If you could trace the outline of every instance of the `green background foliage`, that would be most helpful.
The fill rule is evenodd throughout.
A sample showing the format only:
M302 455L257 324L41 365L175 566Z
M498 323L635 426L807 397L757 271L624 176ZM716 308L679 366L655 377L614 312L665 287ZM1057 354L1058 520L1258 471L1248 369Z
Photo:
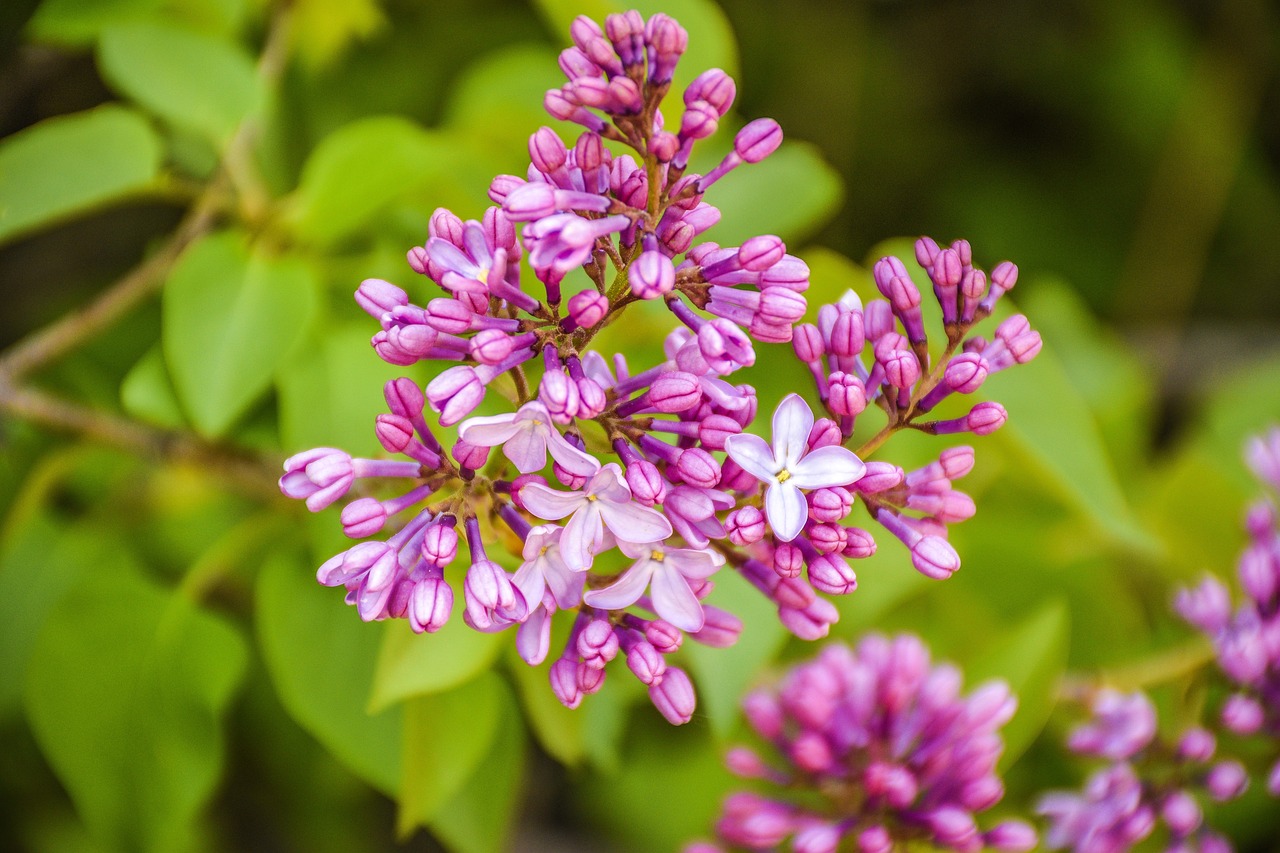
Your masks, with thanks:
M312 579L316 564L343 546L335 509L313 518L273 493L278 460L314 444L372 454L383 381L400 374L369 351L370 325L349 296L366 276L411 284L403 258L439 205L476 218L493 174L522 171L571 18L625 8L607 0L293 0L34 0L7 5L0 23L0 346L8 347L131 276L142 278L127 312L19 371L0 360L0 847L36 850L504 850L669 850L706 831L731 780L719 763L724 746L745 738L738 697L814 647L789 637L761 598L729 577L710 601L742 615L748 629L736 648L681 653L700 690L699 715L680 730L665 725L621 666L577 712L559 707L547 687L547 666L525 667L504 635L477 635L456 619L437 636L412 636L404 624L368 625ZM1037 791L1079 778L1052 755L1070 716L1058 707L1064 673L1154 688L1167 706L1195 707L1201 686L1182 677L1205 653L1166 612L1173 585L1208 571L1231 577L1243 502L1255 492L1238 454L1244 437L1280 419L1280 75L1280 18L1267 0L896 3L645 0L638 8L671 13L691 31L676 88L708 66L736 74L740 101L695 168L715 162L740 123L767 114L781 121L789 141L767 162L731 173L708 197L724 214L708 238L729 246L758 233L777 233L813 267L812 306L853 287L869 297L869 265L886 252L912 257L902 233L971 238L980 265L1012 257L1024 272L1014 300L1047 341L1035 363L993 378L983 392L1009 407L1009 426L978 444L978 468L965 485L980 513L954 532L965 569L941 585L917 575L890 537L863 563L832 635L852 642L868 630L921 632L941 658L967 665L970 683L1004 677L1022 698L1008 731L1009 809ZM749 375L766 409L805 379L783 347L763 346ZM657 357L669 319L642 306L601 347L625 346L637 364ZM1245 805L1220 816L1246 845L1280 835L1280 824ZM888 457L905 466L927 462L940 443L898 436Z

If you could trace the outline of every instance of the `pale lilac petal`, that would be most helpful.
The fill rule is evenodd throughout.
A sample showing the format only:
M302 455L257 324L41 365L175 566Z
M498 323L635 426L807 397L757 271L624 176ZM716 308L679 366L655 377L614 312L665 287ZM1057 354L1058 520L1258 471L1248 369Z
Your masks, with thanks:
M776 537L784 541L792 541L803 529L807 513L807 505L804 497L799 488L789 482L770 485L765 495L765 513Z
M802 489L813 489L827 487L848 485L860 479L865 472L866 466L852 451L840 446L825 446L809 452L789 470L793 476L788 482Z
M539 483L529 483L520 488L520 499L526 509L538 517L547 520L558 520L571 514L587 501L580 492L564 492L552 489Z
M778 464L790 470L792 466L798 462L807 448L807 440L814 423L813 414L807 403L798 395L793 393L784 398L775 412L772 421L774 457Z
M595 473L585 487L584 491L599 497L610 502L626 502L631 500L631 492L625 481L622 470L617 463L609 463Z
M664 561L654 566L651 584L652 601L657 615L678 628L687 632L695 632L702 629L705 619L702 607L683 576L671 565Z
M468 418L459 425L459 437L468 443L479 446L492 447L505 443L522 429L515 412L500 415Z
M545 555L540 556L524 563L518 568L511 581L514 586L519 589L525 600L535 607L542 601L544 591L546 587L545 578Z
M772 449L761 437L750 433L742 433L729 436L725 442L726 454L744 470L763 482L771 482L779 467Z
M633 542L620 538L616 538L616 547L626 556L632 559L638 559L646 555L661 543L657 541L653 542Z
M681 574L688 578L702 579L714 574L725 562L724 557L716 551L687 549L673 549L666 551L666 561L675 566Z
M565 526L560 539L560 552L566 566L575 571L582 571L591 566L596 552L600 547L602 535L602 527L598 501L583 504L579 510L575 512Z
M547 524L532 527L526 536L522 552L523 557L525 561L532 561L538 558L543 552L543 548L549 548L558 542L561 531L560 526Z
M601 589L588 590L583 596L584 603L590 606L610 610L616 610L628 607L642 596L649 583L654 567L654 562L646 557L638 561L611 585Z
M537 606L517 631L516 645L518 652L524 661L533 667L544 661L549 650L551 621L546 607Z
M672 535L672 526L665 516L658 511L635 502L619 503L597 501L601 517L616 536L647 542L659 542Z
M548 426L548 433L546 437L546 449L560 466L571 473L584 477L591 477L601 468L600 463L593 457L569 443L554 427Z
M568 568L560 554L560 550L557 546L548 550L545 558L544 575L545 580L552 593L558 607L566 610L580 604L585 577L584 572L576 572Z
M503 446L503 452L522 474L530 473L541 470L546 464L546 456L547 448L545 438L535 427L523 426L517 430Z

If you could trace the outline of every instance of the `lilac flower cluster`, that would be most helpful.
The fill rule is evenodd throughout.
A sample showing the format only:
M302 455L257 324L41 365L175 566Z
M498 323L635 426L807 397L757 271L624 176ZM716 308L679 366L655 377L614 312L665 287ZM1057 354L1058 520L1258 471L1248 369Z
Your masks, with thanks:
M727 765L737 775L795 789L790 795L731 794L715 829L723 847L701 843L686 848L686 853L711 853L725 849L776 850L788 839L796 853L834 853L847 838L863 853L888 853L915 839L950 850L1030 850L1037 844L1034 829L1022 821L1008 821L980 831L974 815L997 804L1005 791L995 769L1004 744L998 730L1012 717L1017 703L1003 682L990 682L961 697L961 674L953 665L931 665L929 651L919 639L908 634L890 638L871 634L853 650L842 644L827 645L816 658L790 669L777 690L760 690L744 701L747 718L778 759L772 764L755 751L741 746L729 752Z
M1248 776L1242 763L1229 759L1215 761L1216 738L1210 731L1196 726L1187 730L1171 744L1157 739L1157 715L1150 699L1142 692L1124 694L1106 688L1097 691L1091 702L1092 718L1071 733L1067 746L1078 755L1107 758L1112 762L1089 777L1081 793L1054 792L1042 797L1037 810L1051 822L1044 840L1051 849L1070 849L1079 853L1118 853L1129 850L1153 834L1161 823L1169 835L1166 849L1180 853L1229 851L1230 843L1204 823L1203 799L1221 802L1238 797L1248 785Z
M777 606L780 620L800 638L824 637L839 612L817 592L840 595L857 587L849 561L875 552L872 533L843 523L860 499L870 518L906 545L917 570L944 579L961 564L946 538L948 524L971 517L975 505L952 485L973 468L973 450L955 446L911 473L887 461L862 462L897 430L987 434L1006 420L1000 404L981 401L958 419L922 420L948 395L974 393L989 374L1034 357L1041 340L1020 315L1003 321L990 341L969 334L1017 279L1017 268L1005 261L988 277L973 265L968 244L920 240L915 250L942 307L946 342L929 351L917 289L901 260L886 257L875 268L883 298L863 306L853 293L819 310L816 325L803 324L810 270L776 236L757 236L734 248L696 240L721 217L704 196L726 173L769 156L781 143L781 129L769 118L747 123L734 137L732 150L705 175L688 171L694 145L714 133L734 102L736 84L718 68L701 73L684 91L681 119L668 128L660 108L688 35L671 17L631 12L609 16L603 28L584 16L572 24L573 45L559 56L567 83L545 95L549 114L585 128L571 146L546 127L531 136L526 176L499 175L489 186L491 206L477 222L437 209L424 245L408 251L409 266L444 292L418 305L398 284L372 278L360 284L355 300L379 325L372 347L387 362L404 367L427 359L450 364L423 389L403 378L388 383L375 434L395 460L354 459L334 447L306 451L287 460L280 488L316 512L348 496L358 480L402 478L402 491L386 500L363 494L342 508L345 534L359 540L394 531L385 541L364 541L322 564L319 582L343 588L362 619L407 618L414 631L437 631L453 613L454 588L445 576L465 538L464 621L477 631L516 629L517 648L531 665L548 659L553 614L570 613L569 639L549 669L555 696L571 708L603 684L607 664L620 653L667 720L686 722L696 701L687 675L666 661L687 635L710 645L731 645L742 628L736 616L704 603L721 568L739 573ZM754 388L728 379L755 361L754 342L789 342L814 375L825 414L819 419L799 395L787 396L772 415L772 443L750 433L759 406ZM590 344L629 304L659 300L675 321L661 363L633 369L621 352L607 359ZM885 427L852 450L857 415L874 405L887 414ZM495 542L520 538L522 563L511 574ZM491 388L508 402L500 415L474 415ZM459 436L448 449L424 416L428 408ZM631 566L609 573L604 555L616 549Z

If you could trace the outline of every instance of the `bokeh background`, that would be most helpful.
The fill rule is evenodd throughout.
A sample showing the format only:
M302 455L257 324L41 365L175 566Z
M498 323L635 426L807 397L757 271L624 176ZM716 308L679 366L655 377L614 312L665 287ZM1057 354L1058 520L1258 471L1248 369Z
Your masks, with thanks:
M707 827L726 784L717 755L738 733L731 692L768 675L777 662L806 653L748 613L762 640L703 663L705 720L673 733L618 678L573 722L546 708L543 676L525 673L509 650L485 647L462 676L394 680L403 640L363 624L307 578L334 544L334 516L314 524L270 495L272 474L253 484L255 465L315 444L369 445L381 377L349 293L367 275L405 279L399 259L439 204L475 217L491 174L520 171L571 15L612 11L605 2L295 0L278 74L251 110L213 97L211 112L191 114L185 83L217 78L218 67L157 54L158 78L126 39L148 25L195 33L246 62L261 51L281 8L261 0L8 0L0 11L0 341L5 348L96 297L166 241L219 172L239 121L257 124L245 158L255 174L214 211L217 222L306 270L297 341L256 387L222 411L206 409L163 299L149 298L108 329L22 379L43 392L194 443L184 458L83 438L86 430L0 408L0 587L0 846L36 850L665 849ZM1166 611L1171 588L1205 570L1231 576L1241 503L1255 491L1238 460L1241 440L1280 416L1280 11L1268 0L1025 3L1008 0L863 2L686 1L662 6L684 22L700 52L736 74L740 120L772 115L797 144L767 181L729 185L722 240L773 230L813 264L816 295L867 285L862 266L902 236L968 237L982 265L1013 258L1024 272L1015 299L1049 343L1028 377L991 383L1014 421L980 451L979 516L958 535L967 570L943 589L918 583L898 553L879 554L844 612L842 637L870 628L923 630L939 654L1024 688L1023 724L1010 755L1010 803L1079 778L1054 755L1071 712L1054 709L1061 674L1103 672L1155 688L1172 719L1187 719L1211 688L1142 666L1190 642ZM62 163L12 151L42 123L112 102L140 116L158 153L145 179L14 228L5 227L21 192L62 192L108 154L86 148ZM430 738L473 699L494 718L457 772L431 764ZM1273 849L1280 823L1256 797L1221 815L1247 848ZM776 399L794 378L762 358L750 381ZM195 715L165 711L173 696L200 697ZM717 701L706 699L717 668L732 674ZM412 767L450 781L414 788ZM156 634L171 619L192 634ZM145 80L179 81L158 96ZM929 452L906 443L904 460Z

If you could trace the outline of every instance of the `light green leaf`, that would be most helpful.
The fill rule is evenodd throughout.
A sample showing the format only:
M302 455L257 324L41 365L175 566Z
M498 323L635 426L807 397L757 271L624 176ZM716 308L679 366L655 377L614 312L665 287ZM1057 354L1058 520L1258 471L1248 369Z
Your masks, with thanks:
M352 42L369 37L382 28L386 22L377 0L300 0L293 6L292 38L295 49L304 61L312 67L324 66L337 59Z
M293 256L272 257L249 250L241 233L224 232L207 237L187 250L173 270L162 297L162 340L167 365L177 394L196 429L207 437L223 435L269 386L274 373L306 334L318 302L318 283L308 265Z
M204 133L215 145L224 146L240 123L265 99L261 83L250 57L238 44L175 25L155 23L135 23L109 27L101 33L97 56L103 77L114 89L175 125Z
M163 4L165 0L43 0L28 24L29 35L36 40L71 46L84 46L95 40L104 28L117 24L142 20L150 16Z
M509 692L498 675L486 672L475 679L451 690L416 697L404 705L405 723L403 773L400 789L397 831L404 838L417 826L430 820L447 800L457 795L493 745L500 722L508 723L503 705Z
M467 66L451 89L450 98L445 111L445 125L451 131L490 147L499 163L498 170L508 172L519 170L521 157L527 165L526 145L528 137L542 125L556 125L542 107L545 91L563 84L564 78L556 62L556 54L545 46L517 44L485 55ZM563 137L570 131L562 126L556 129ZM570 134L567 144L572 146L574 137Z
M161 348L158 344L150 349L127 374L121 384L121 403L126 412L139 419L158 426L178 430L187 424L166 369Z
M0 141L0 242L111 202L148 187L155 181L161 161L160 141L145 120L132 111L111 104L87 111L49 119Z
M988 650L967 666L966 679L968 684L975 685L990 679L1004 680L1018 699L1018 709L1011 721L1001 730L1006 746L1000 762L1003 769L1011 766L1039 734L1056 704L1058 683L1066 666L1070 635L1067 605L1061 600L1051 600L1021 622L1001 635Z
M822 159L816 148L806 143L788 142L763 161L738 167L708 191L708 200L722 211L721 221L706 232L707 238L727 246L737 245L749 238L763 234L776 234L791 243L799 243L814 232L836 211L843 199L843 186L838 173ZM786 198L786 204L779 204L776 200Z
M504 642L511 642L510 635L503 633L485 633L473 630L464 624L460 614L456 613L441 630L433 634L414 634L405 620L393 620L385 626L369 701L370 712L376 712L408 697L446 690L466 682L490 666Z
M577 709L568 709L556 699L549 682L549 668L557 656L549 654L549 659L536 667L528 665L518 654L513 643L507 646L511 672L518 692L522 711L525 719L542 748L562 764L573 766L580 764L585 758L584 728L590 703ZM572 622L572 614L561 610L553 619L551 649L563 648ZM600 694L590 697L592 703Z
M443 803L431 820L430 827L450 849L463 853L500 853L511 848L511 832L518 813L518 799L522 790L526 760L526 739L515 699L505 681L495 678L498 711L495 736L491 747L465 785L454 797Z
M33 651L25 692L27 714L37 741L89 828L107 848L170 851L188 848L195 840L193 823L215 787L223 759L222 717L243 673L246 651L241 637L223 621L197 609L191 601L154 585L133 568L104 572L99 566L82 577L50 614Z
M475 158L468 145L445 134L429 131L402 117L382 116L359 119L329 134L314 148L303 169L300 184L290 203L287 219L296 234L304 240L324 244L333 243L351 235L370 218L394 204L430 188L435 194L455 182L454 173ZM436 203L448 203L448 196ZM481 194L471 187L471 195Z
M314 581L314 570L288 552L269 554L258 578L255 600L255 624L267 668L279 697L288 714L347 768L386 794L395 794L401 780L403 721L400 707L372 716L365 710L380 638L372 626L362 623L353 609L342 603L342 591L323 588Z
M698 695L698 710L709 718L712 731L721 741L729 736L737 724L741 700L748 686L775 657L786 641L788 633L778 620L776 607L735 572L723 571L716 576L715 590L707 603L721 608L742 618L744 629L737 643L730 648L713 648L691 641L685 647L692 672L695 676Z

